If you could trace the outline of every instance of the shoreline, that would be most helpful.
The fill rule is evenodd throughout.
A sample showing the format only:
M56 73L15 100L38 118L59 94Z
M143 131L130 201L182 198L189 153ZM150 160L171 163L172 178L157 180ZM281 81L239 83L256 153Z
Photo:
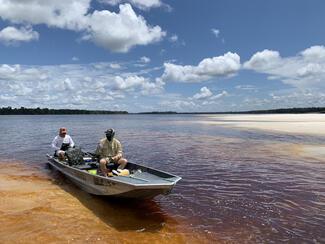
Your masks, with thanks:
M211 116L207 117L211 120L201 122L201 123L213 125L219 125L229 127L233 127L241 129L248 129L277 132L298 135L325 136L325 114L268 114L266 115L233 115Z

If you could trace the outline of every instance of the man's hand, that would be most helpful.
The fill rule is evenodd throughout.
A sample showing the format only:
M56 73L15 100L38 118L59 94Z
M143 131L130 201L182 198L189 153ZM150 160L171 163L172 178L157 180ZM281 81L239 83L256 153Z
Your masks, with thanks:
M113 160L111 161L117 162L122 156L119 154L118 154L110 159Z

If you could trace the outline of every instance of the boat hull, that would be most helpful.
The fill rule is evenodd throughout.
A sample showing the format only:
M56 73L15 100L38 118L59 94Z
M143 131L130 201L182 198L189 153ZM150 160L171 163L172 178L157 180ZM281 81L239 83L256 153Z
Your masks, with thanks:
M57 159L51 156L48 156L48 161L49 165L59 171L67 177L72 182L83 190L91 194L97 195L108 196L123 198L152 198L158 195L163 194L168 194L172 189L178 180L182 179L179 177L174 180L165 179L166 182L161 181L152 182L148 182L145 179L120 176L109 177L105 177L88 173L86 170L81 170L61 162Z

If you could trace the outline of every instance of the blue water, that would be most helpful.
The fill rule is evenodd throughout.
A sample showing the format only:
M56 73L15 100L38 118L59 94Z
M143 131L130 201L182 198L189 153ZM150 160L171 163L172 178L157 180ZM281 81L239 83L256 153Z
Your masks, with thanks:
M37 165L40 171L47 172L45 153L53 153L49 145L60 127L66 127L78 146L88 151L93 151L107 128L113 127L116 131L116 136L122 143L125 157L129 160L176 174L183 178L174 189L171 195L154 200L166 214L187 224L189 228L213 236L216 240L228 242L259 242L274 243L290 241L294 243L307 242L325 242L324 228L325 224L325 163L311 158L303 158L284 150L272 150L273 147L281 149L281 145L310 144L320 144L325 141L323 137L286 135L277 133L242 130L202 123L212 119L203 115L52 115L50 116L0 116L0 159L7 162L20 160L29 165Z

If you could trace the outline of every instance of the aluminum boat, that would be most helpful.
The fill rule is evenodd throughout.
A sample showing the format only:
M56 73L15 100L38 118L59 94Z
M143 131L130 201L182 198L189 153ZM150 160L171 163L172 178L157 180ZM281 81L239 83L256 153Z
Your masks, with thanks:
M101 176L96 173L98 168L98 162L92 159L90 161L89 158L82 163L77 165L69 165L68 160L61 161L56 157L48 155L48 164L65 175L65 176L79 187L90 194L108 196L126 198L152 198L161 194L169 194L175 185L181 178L181 177L162 171L137 164L128 162L125 168L129 170L129 175L125 176L119 175L114 175L110 177Z

